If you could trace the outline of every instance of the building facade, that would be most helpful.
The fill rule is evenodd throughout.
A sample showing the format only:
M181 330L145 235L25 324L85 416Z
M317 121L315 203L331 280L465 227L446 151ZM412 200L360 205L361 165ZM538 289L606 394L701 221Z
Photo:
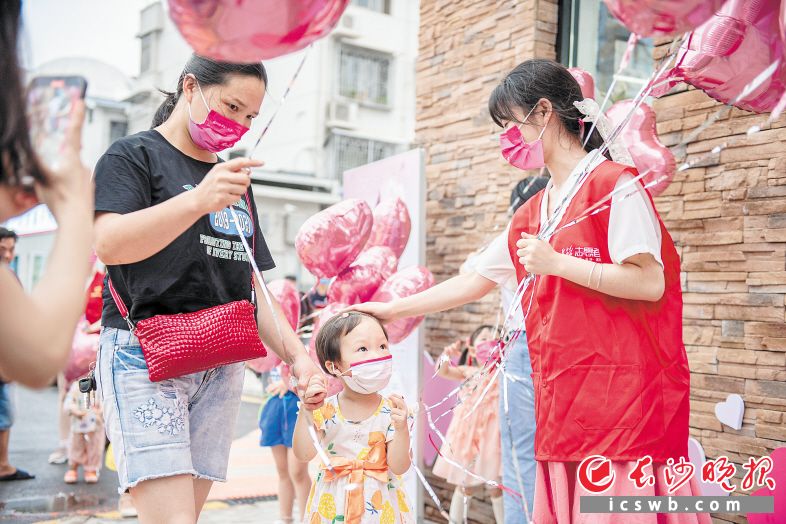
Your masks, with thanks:
M737 464L736 485L742 480L741 464L751 456L762 456L785 444L786 379L786 157L784 119L777 120L771 128L744 139L748 127L765 122L767 116L731 109L676 154L691 160L707 155L697 166L679 173L655 203L681 254L684 301L684 338L692 372L690 434L701 442L709 459L724 455ZM524 174L508 165L500 155L497 128L488 116L487 103L490 92L512 67L529 58L549 58L588 70L595 77L597 100L602 100L610 86L630 35L608 12L601 0L501 0L496 2L425 0L421 2L420 52L417 67L417 105L416 142L426 149L427 201L427 264L439 281L454 276L467 256L504 228L510 190ZM660 137L667 146L677 146L722 106L698 90L681 86L659 100L650 100L657 114ZM426 319L427 350L437 356L446 344L469 333L473 326L496 319L499 298L491 296L475 304ZM637 45L632 64L617 78L609 100L632 98L668 44L645 39ZM741 394L747 406L741 431L720 424L713 409L731 393ZM493 522L490 506L473 503L470 522ZM447 506L451 489L434 477L430 479ZM739 138L741 143L712 155L711 150L721 142ZM714 515L716 522L746 522L744 516ZM442 520L428 502L426 515L438 522Z

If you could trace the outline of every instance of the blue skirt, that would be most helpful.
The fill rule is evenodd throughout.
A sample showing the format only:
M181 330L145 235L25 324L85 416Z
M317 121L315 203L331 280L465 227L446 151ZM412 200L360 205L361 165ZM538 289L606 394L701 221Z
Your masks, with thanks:
M275 396L269 399L266 403L260 414L259 421L259 427L261 431L260 446L267 447L281 445L291 448L294 430L297 418L298 409L297 404L299 399L294 393L290 391L282 398Z

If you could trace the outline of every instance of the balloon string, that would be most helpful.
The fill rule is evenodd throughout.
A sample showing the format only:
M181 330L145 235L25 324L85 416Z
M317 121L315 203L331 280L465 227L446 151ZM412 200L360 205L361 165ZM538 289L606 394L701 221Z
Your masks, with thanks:
M290 80L278 106L275 109L273 113L268 120L260 135L251 150L249 157L253 157L254 153L273 122L287 98L291 90L291 89L299 75L308 56L314 44L312 42L305 50L299 64Z

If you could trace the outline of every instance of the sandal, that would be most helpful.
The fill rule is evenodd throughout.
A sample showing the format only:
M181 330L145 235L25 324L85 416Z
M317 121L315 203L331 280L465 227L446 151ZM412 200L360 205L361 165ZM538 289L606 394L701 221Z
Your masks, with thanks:
M84 471L84 479L85 483L90 484L95 484L97 483L99 479L99 475L97 471L92 471L86 470L88 471Z
M6 475L0 477L0 481L6 481L27 480L34 479L35 476L25 471L20 469L15 469L17 470L13 473Z
M73 469L70 469L65 473L64 478L64 482L67 484L76 484L78 481L78 474L77 470Z

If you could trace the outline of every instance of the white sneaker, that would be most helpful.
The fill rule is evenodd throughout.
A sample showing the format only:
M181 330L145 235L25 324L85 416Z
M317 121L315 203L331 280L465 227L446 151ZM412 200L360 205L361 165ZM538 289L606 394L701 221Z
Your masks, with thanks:
M48 456L48 464L59 465L67 463L67 450L63 448L58 448Z

